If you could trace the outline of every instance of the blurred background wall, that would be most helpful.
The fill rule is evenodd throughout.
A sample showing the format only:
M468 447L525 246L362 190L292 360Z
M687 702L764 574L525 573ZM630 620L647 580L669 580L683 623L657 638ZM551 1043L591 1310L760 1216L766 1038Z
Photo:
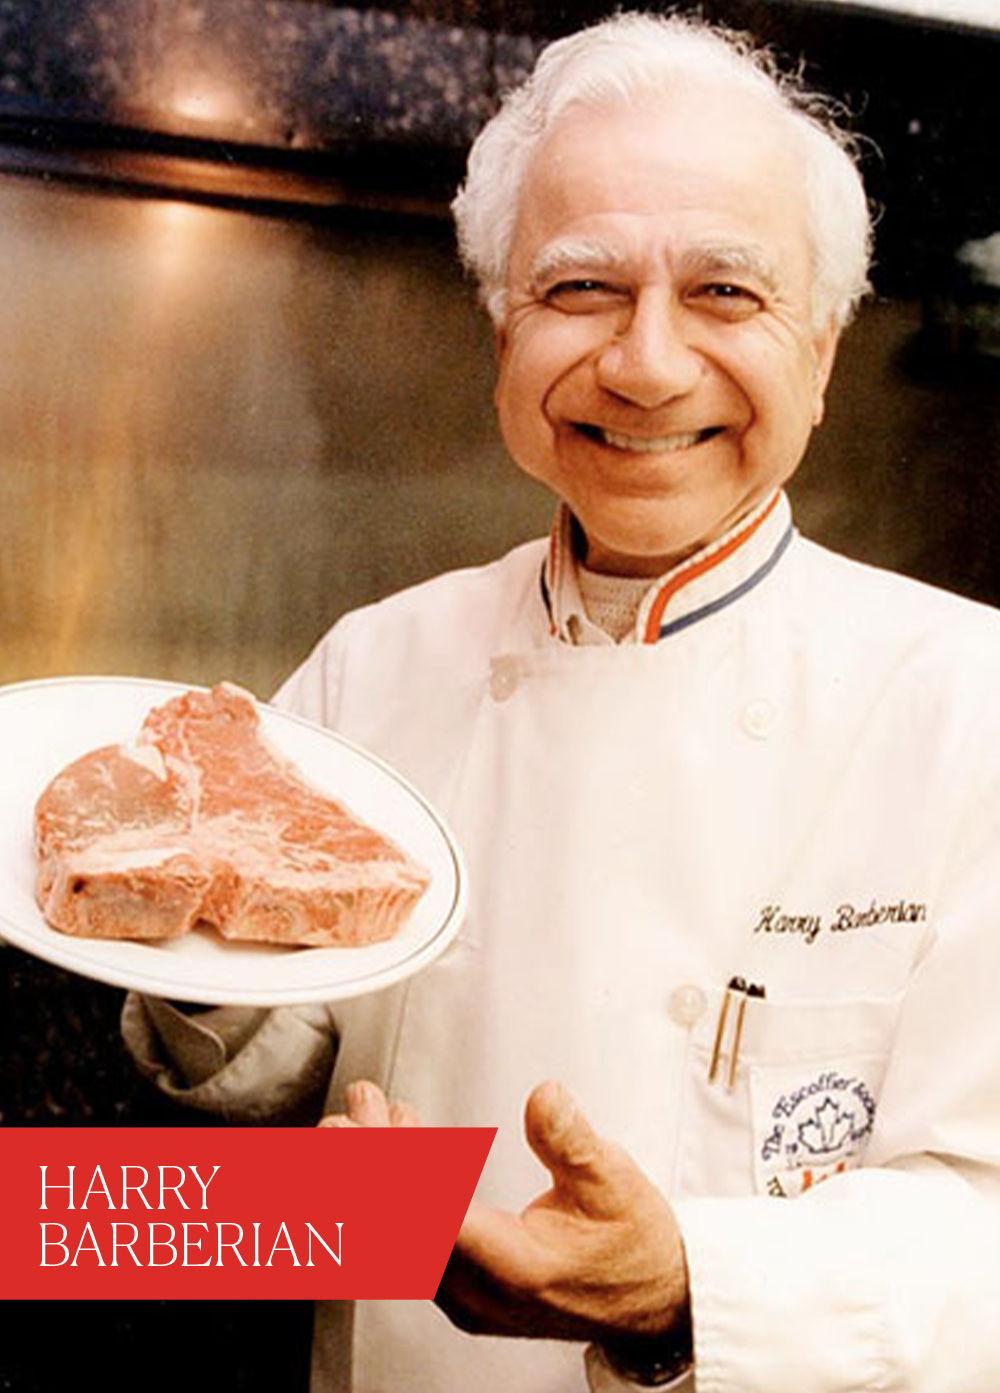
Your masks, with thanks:
M445 223L384 214L338 214L335 224L9 178L0 182L0 336L9 347L0 360L0 665L5 679L78 672L129 672L202 682L228 676L266 695L342 610L451 565L483 559L547 525L548 503L519 481L497 444L490 411L491 336L455 266Z
M129 673L199 682L231 677L266 696L342 611L448 567L479 562L547 528L552 502L507 462L491 418L491 334L455 261L446 206L470 138L504 86L526 71L544 40L609 12L611 5L460 0L348 7L298 0L2 0L0 25L0 682L73 673ZM802 0L712 0L703 10L805 59L809 79L846 98L869 145L865 168L881 214L873 299L845 339L828 412L793 489L802 531L843 550L989 601L1000 602L1000 254L997 146L999 36L979 0L936 0L938 19ZM50 1338L51 1309L25 1310L0 1346L0 1390L49 1393L89 1370L107 1391L133 1388L304 1389L309 1313L305 1307L153 1304L59 1308L57 1340ZM167 1110L131 1073L116 1042L120 995L7 949L0 956L0 1120L7 1125L194 1124L202 1119Z

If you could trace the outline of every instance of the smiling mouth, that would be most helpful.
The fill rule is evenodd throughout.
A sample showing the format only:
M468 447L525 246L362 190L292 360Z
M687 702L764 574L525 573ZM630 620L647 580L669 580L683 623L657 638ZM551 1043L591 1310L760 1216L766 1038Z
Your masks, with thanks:
M667 453L685 449L703 443L721 433L723 427L709 427L697 431L659 436L636 436L583 423L577 423L577 429L588 438L616 449L637 453Z

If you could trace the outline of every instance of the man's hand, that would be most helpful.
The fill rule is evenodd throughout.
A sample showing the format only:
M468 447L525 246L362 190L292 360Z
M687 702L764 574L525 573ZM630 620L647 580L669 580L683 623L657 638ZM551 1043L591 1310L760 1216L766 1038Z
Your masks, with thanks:
M519 1216L472 1202L435 1300L456 1324L469 1332L583 1340L627 1348L676 1333L683 1344L690 1322L686 1265L678 1228L668 1204L626 1152L598 1137L563 1086L545 1082L531 1093L525 1111L527 1141L552 1178L552 1188L534 1200ZM405 1104L389 1103L375 1084L357 1083L347 1089L347 1114L326 1118L321 1125L358 1126L420 1125L415 1112Z
M456 1324L472 1332L611 1342L662 1336L689 1326L687 1271L679 1231L668 1204L630 1157L595 1133L567 1091L557 1083L545 1083L534 1089L526 1105L525 1126L528 1143L552 1177L552 1188L534 1200L519 1216L472 1203L437 1295L437 1302Z

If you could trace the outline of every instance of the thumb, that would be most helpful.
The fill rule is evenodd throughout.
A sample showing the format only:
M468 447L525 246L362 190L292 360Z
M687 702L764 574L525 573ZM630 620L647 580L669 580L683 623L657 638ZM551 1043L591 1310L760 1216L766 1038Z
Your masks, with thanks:
M525 1129L528 1142L537 1157L551 1174L558 1187L575 1189L603 1179L607 1148L601 1137L595 1132L570 1093L562 1084L550 1081L537 1086L528 1097L525 1112Z

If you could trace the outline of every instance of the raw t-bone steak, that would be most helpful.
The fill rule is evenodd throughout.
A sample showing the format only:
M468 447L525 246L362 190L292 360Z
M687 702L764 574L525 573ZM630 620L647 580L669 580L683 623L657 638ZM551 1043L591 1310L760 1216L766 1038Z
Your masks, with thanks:
M36 805L37 898L48 923L68 934L106 938L173 939L200 923L212 924L225 938L312 946L359 945L386 939L397 931L428 884L428 875L388 838L359 821L344 807L317 790L263 738L253 700L238 688L225 683L208 692L189 691L150 711L135 744L106 746L75 760L50 783Z

